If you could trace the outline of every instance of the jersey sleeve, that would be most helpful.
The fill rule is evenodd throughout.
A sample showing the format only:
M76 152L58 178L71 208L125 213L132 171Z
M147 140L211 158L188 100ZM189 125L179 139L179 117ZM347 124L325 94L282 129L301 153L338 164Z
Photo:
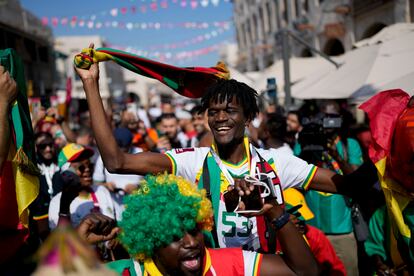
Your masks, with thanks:
M108 189L102 185L98 185L97 184L95 193L97 197L100 209L101 209L102 214L107 216L113 219L117 219L116 215L118 214L120 216L117 218L121 218L121 216L120 209L116 208L114 202Z
M196 180L197 173L201 168L206 157L209 151L209 148L185 148L181 149L173 149L165 153L167 157L171 160L172 166L172 170L173 174L183 177L193 182Z
M244 275L250 275L254 276L259 275L260 270L260 266L262 258L262 254L256 252L250 251L243 251L244 271Z
M314 164L309 164L305 161L293 155L275 151L276 150L270 150L271 155L275 162L276 173L277 173L280 179L281 185L284 190L292 187L299 188L307 189L313 178L316 172L317 168Z
M37 221L45 219L48 219L48 214L49 208L50 198L49 194L44 193L40 191L37 198L35 200L31 205L30 208L30 212L33 218L33 220Z
M60 205L61 193L59 193L51 199L49 206L48 218L49 220L49 228L52 230L57 227L59 217Z
M99 156L95 165L94 171L93 174L93 180L96 182L105 182L104 165L101 156Z

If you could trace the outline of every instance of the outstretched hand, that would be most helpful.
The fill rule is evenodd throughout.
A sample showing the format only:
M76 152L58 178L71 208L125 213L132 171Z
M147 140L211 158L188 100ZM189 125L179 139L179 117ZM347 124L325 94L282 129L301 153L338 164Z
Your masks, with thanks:
M86 216L80 223L76 230L82 239L86 241L91 244L112 240L116 237L120 230L116 225L114 220L106 216L99 213L91 213Z
M92 63L89 69L85 69L79 68L75 66L75 70L77 74L78 74L82 81L82 82L89 81L96 81L96 83L99 79L99 67L97 63ZM94 44L92 42L89 46L89 48L93 49L94 48ZM93 58L93 52L90 53L91 58Z

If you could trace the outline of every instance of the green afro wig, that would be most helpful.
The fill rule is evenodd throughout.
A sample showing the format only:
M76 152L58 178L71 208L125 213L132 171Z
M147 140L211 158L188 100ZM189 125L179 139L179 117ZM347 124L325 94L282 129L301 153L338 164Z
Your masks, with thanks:
M141 260L152 257L153 252L157 249L168 245L176 239L184 236L185 232L193 229L197 226L202 230L211 231L213 224L213 215L211 203L206 197L206 191L197 189L196 185L181 177L165 174L155 176L150 174L146 176L138 191L131 195L125 197L124 201L126 208L122 216L122 221L118 224L122 228L120 239L129 252L131 256Z

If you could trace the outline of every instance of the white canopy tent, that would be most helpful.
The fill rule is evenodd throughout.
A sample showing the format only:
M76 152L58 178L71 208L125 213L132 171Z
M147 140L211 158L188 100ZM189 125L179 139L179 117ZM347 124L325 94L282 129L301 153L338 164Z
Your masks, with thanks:
M290 72L291 82L295 83L303 79L307 76L311 74L315 73L316 69L319 72L325 72L336 69L333 64L321 57L317 57L301 58L294 57L290 59ZM280 60L264 70L255 80L252 87L258 91L265 91L267 84L267 78L276 78L277 85L280 96L284 97L284 74L283 61Z
M301 99L330 99L349 98L356 102L361 102L378 92L383 90L400 88L411 94L414 89L414 81L409 81L414 79L414 31L413 24L407 24L406 28L401 27L397 28L389 27L400 31L399 35L393 31L391 35L387 27L376 36L378 40L375 42L374 37L361 43L356 43L361 47L353 50L338 58L339 62L342 64L340 68L323 74L315 73L310 75L305 79L292 87L292 96Z
M240 82L242 82L250 86L252 86L254 82L254 80L246 75L245 73L242 73L235 68L233 67L229 67L230 74L230 78L234 79Z

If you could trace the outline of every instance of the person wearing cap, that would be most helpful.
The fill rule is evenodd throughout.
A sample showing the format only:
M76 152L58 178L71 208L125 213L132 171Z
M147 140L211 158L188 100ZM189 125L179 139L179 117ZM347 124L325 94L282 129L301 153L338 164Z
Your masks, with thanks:
M298 230L306 239L320 269L321 275L346 275L346 273L344 265L336 253L331 243L322 231L317 228L307 224L306 221L310 220L315 217L307 204L303 194L296 189L290 188L283 191L287 212L291 214L290 218L292 223L294 223Z
M116 210L109 191L101 185L94 185L92 179L93 168L91 165L89 158L93 156L94 151L78 144L70 143L62 149L58 156L58 164L61 169L60 173L62 178L62 190L72 188L79 193L74 197L69 206L68 210L61 210L61 202L62 192L60 192L53 197L49 206L49 226L52 230L57 226L60 216L64 216L69 218L73 226L77 226L84 216L92 212L99 212L114 219L116 218ZM68 178L67 175L74 175L74 177Z
M119 208L120 212L117 212L117 220L121 220L121 215L123 208L123 198L125 194L129 194L133 192L138 186L139 182L143 179L143 176L138 175L134 174L116 174L108 172L103 163L101 156L99 156L97 160L93 174L93 181L98 184L105 186L110 192L115 205ZM142 149L132 146L132 142L133 136L131 132L126 128L116 128L113 132L114 136L119 147L125 152L131 154L135 154L143 151Z

